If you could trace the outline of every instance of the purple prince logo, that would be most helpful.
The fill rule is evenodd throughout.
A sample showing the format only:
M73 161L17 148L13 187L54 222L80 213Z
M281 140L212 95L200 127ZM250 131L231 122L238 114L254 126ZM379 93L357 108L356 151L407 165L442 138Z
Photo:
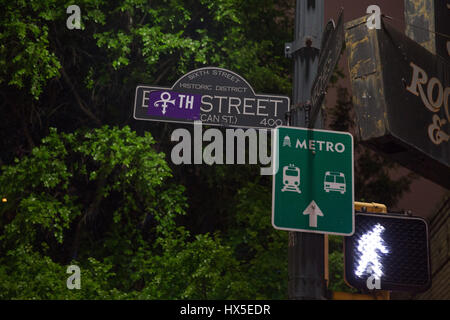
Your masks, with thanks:
M201 95L195 94L190 94L180 93L166 90L168 91L151 91L149 96L148 115L163 116L169 118L193 120L199 120L200 118Z

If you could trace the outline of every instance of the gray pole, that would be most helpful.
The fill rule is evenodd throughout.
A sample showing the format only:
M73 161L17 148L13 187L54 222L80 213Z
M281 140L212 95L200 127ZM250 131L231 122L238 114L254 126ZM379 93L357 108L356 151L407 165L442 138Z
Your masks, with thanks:
M307 127L309 123L309 104L311 88L317 72L321 39L324 22L324 0L297 0L295 16L295 38L294 42L286 45L286 53L294 59L293 100L294 107L291 112L291 125L298 127ZM325 299L324 260L324 236L319 234L290 232L289 237L288 257L289 281L288 285L289 299L302 300ZM320 114L312 128L323 128Z

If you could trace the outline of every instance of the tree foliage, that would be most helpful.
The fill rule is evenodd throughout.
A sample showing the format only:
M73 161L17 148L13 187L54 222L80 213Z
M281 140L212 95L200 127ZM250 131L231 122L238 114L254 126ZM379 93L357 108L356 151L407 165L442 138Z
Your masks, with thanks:
M183 227L176 224L176 216L185 214L185 200L182 187L170 182L171 173L162 153L157 153L153 148L154 141L150 134L139 137L127 127L122 129L104 127L89 131L80 130L72 134L58 133L53 128L40 147L34 148L31 155L12 165L3 167L0 177L0 192L9 200L0 209L1 222L0 289L2 298L125 298L172 299L242 298L256 293L248 285L240 271L240 266L229 247L219 237L206 234L192 235ZM72 292L65 287L65 266L71 264L79 265L82 271L82 290Z

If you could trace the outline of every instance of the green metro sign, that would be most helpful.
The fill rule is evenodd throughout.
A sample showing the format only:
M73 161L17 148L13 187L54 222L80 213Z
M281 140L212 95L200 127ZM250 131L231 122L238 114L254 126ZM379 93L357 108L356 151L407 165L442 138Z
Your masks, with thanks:
M313 129L286 127L277 127L275 132L274 157L274 166L279 169L273 177L272 206L272 223L274 228L284 230L344 235L348 236L354 234L354 190L353 167L353 136L348 133Z

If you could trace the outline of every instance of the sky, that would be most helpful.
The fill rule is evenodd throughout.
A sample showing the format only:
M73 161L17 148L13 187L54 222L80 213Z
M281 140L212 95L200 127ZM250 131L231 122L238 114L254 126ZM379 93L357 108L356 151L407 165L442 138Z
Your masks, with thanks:
M404 32L405 28L404 21L404 0L381 0L377 1L373 0L325 0L325 9L324 14L325 18L325 22L332 18L336 21L339 10L342 6L344 9L344 21L347 22L365 15L367 7L371 5L377 5L381 8L381 12L395 19L389 22L396 28ZM430 218L435 211L438 204L441 200L443 196L448 190L424 178L420 177L412 183L410 191L401 198L395 208L387 208L395 211L404 210L412 210L413 215ZM339 85L349 88L349 92L351 92L351 88L348 76L348 65L345 53L341 58L339 65L340 69L346 73L346 79L340 81ZM327 107L335 105L336 99L336 95L335 90L331 88L328 92L326 101ZM408 174L410 171L403 167L400 171L394 174Z

